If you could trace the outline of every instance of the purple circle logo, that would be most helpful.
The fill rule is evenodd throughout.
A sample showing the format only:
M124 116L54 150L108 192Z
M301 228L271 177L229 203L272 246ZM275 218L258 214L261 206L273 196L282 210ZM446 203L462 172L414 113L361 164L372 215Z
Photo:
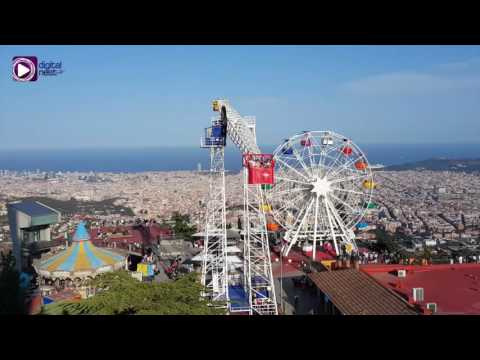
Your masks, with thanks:
M12 68L13 80L22 82L37 81L37 64L38 62L36 57L32 56L17 56L12 59Z

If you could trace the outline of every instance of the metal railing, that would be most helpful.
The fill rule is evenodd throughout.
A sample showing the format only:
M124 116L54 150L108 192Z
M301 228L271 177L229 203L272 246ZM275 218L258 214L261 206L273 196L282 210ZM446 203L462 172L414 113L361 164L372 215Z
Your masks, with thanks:
M43 241L33 242L23 243L22 249L27 250L31 252L36 252L45 250L60 246L65 245L65 240L63 239L54 239L56 240L47 241Z

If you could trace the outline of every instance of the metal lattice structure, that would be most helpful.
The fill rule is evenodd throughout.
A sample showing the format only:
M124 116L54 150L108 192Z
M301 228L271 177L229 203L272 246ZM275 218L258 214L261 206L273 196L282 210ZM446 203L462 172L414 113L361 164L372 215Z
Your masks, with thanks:
M283 254L287 256L293 245L301 245L311 249L314 260L318 246L330 247L331 253L337 256L354 253L358 250L355 242L354 227L359 224L367 210L365 204L369 204L375 184L368 160L357 145L347 138L331 131L311 131L298 134L287 140L274 151L276 181L275 186L267 192L268 201L272 206L272 215L286 230Z
M209 198L207 206L207 213L202 274L202 283L205 287L205 295L211 299L225 300L229 303L228 287L229 283L225 211L225 189L224 148L227 135L243 154L259 154L261 150L257 147L255 132L255 119L243 117L225 100L216 100L213 104L213 110L220 112L220 117L212 122L212 126L202 141L202 147L211 147L211 164ZM264 201L264 195L260 185L248 185L248 169L245 168L244 199L244 222L245 226L244 239L244 286L248 299L249 314L278 314L273 281L265 215L262 209Z
M244 208L245 240L244 257L245 281L250 307L250 314L273 315L278 314L276 298L274 287L269 247L268 234L266 226L266 219L264 210L266 205L265 196L260 185L250 185L248 182L248 169L244 166Z
M224 153L224 147L223 143L208 143L207 138L202 138L201 147L210 148L210 161L209 190L206 208L206 219L204 241L204 251L201 282L204 287L204 296L213 301L228 303L228 271L227 256L226 213ZM212 119L212 125L219 125L219 119Z

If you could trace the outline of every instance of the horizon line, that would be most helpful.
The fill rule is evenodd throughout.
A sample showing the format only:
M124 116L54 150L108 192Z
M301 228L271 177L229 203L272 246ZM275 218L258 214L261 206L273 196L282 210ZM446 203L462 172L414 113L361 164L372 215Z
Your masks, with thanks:
M25 151L29 150L33 151L46 150L116 150L120 149L125 150L139 150L165 148L177 148L190 149L197 148L201 150L200 146L188 145L157 145L135 146L116 146L94 146L72 147L32 147L10 148L0 148L0 151ZM473 142L449 142L427 143L396 143L371 143L367 142L363 143L359 142L363 146L399 146L397 145L406 146L437 146L446 145L451 146L455 145L474 146L480 146L480 142L477 143ZM268 144L260 144L259 147L276 147L280 145ZM231 144L229 147L227 144L226 148L230 148L237 149L235 145Z

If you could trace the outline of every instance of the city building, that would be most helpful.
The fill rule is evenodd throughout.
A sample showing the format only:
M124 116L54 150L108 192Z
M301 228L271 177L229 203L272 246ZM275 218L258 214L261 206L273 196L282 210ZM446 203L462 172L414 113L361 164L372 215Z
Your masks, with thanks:
M310 273L309 278L315 286L315 294L316 302L314 310L314 314L332 315L414 315L418 313L413 306L404 301L401 297L379 283L365 273L353 268L330 271L325 271Z
M93 243L97 246L104 247L117 248L125 250L133 250L137 249L140 253L144 247L155 247L159 245L162 240L171 240L175 239L175 234L171 227L161 225L157 223L148 222L134 225L122 226L93 226L90 230L90 236Z
M413 265L362 265L361 270L375 280L385 288L394 292L403 298L405 303L414 304L422 313L445 314L480 315L480 264L474 263L463 264Z
M300 305L305 313L337 315L458 315L480 315L480 263L424 265L372 264L349 267L339 263L340 266L325 268L308 274L310 288L296 293L300 298ZM309 305L305 311L305 304Z

